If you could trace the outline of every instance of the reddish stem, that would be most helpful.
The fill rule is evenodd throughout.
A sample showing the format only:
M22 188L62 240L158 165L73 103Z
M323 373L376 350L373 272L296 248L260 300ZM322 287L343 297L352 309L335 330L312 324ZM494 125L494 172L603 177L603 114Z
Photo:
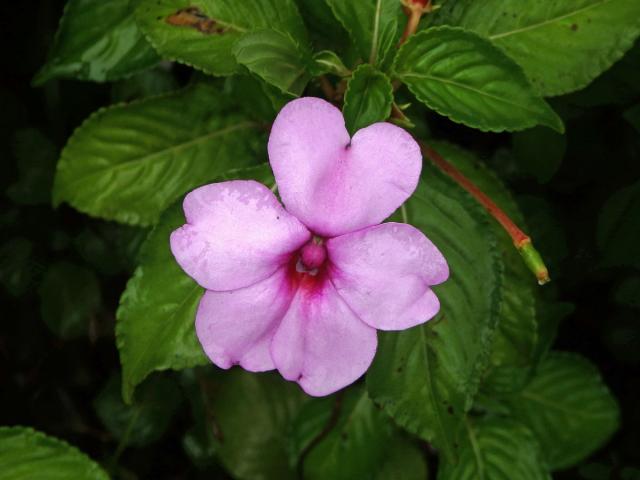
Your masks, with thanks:
M443 171L458 183L478 201L503 227L511 237L516 247L519 248L526 243L530 241L530 237L523 232L495 203L494 201L483 192L454 166L447 161L436 151L422 142L419 142L424 155L430 159L437 167Z
M546 283L550 280L548 271L539 254L532 245L531 238L519 228L501 208L488 196L483 192L454 166L442 157L437 151L420 141L418 141L423 154L428 158L441 170L449 176L476 199L487 211L495 220L499 222L504 229L511 237L515 246L518 250L527 265L536 276L540 284Z

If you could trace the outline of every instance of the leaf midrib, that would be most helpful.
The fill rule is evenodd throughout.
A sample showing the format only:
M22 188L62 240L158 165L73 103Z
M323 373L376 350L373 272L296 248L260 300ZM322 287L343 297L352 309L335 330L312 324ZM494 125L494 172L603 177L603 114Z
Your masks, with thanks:
M428 374L424 377L427 385L427 395L432 406L437 420L437 427L445 443L444 454L452 460L455 456L451 447L451 443L447 433L440 409L440 406L435 397L435 387L431 373L431 363L429 359L429 349L425 331L426 326L422 326L419 328L421 340L421 344Z
M159 156L162 156L188 148L201 142L207 141L218 136L225 135L234 131L246 128L256 127L258 125L254 122L245 122L208 133L194 138L190 140L152 153L147 155L129 160L116 164L110 164L96 169L82 176L79 176L68 182L68 184L72 184L84 182L88 178L101 174L105 171L115 171L140 165L142 163L148 162Z
M451 85L458 88L470 91L485 97L493 99L513 107L519 108L525 111L537 115L541 113L519 104L510 101L504 98L493 95L473 87L451 80L427 74L404 73L399 75L404 78L410 77L431 80Z
M526 392L522 392L520 395L521 397L537 403L547 408L554 409L568 415L591 419L605 419L609 417L608 415L598 415L592 414L583 410L568 408L534 393Z
M579 9L569 13L527 26L493 35L489 35L490 40L494 40L536 29L541 28L559 21L564 20L573 16L609 3L614 0L603 0L597 3Z

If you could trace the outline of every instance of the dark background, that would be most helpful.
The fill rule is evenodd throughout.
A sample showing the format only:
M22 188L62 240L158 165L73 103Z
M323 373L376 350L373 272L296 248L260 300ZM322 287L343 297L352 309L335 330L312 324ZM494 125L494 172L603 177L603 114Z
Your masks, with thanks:
M90 218L63 206L54 211L48 202L56 155L38 153L40 145L21 145L19 131L37 128L58 152L74 129L93 111L113 101L113 86L67 80L50 82L38 89L30 87L30 80L43 62L63 9L64 0L3 2L0 7L0 42L4 67L0 92L0 294L3 310L0 337L0 425L27 425L69 441L125 478L226 478L222 470L214 465L198 471L184 452L181 439L192 421L189 407L183 402L162 438L147 447L132 447L116 454L118 442L103 425L94 409L94 400L110 377L120 370L114 336L115 308L135 262L135 252L146 232ZM594 361L621 404L622 427L609 444L579 466L553 477L597 479L638 478L629 467L640 468L640 374L639 271L632 266L638 264L640 210L628 207L614 228L627 233L627 243L615 244L615 262L608 261L607 245L597 242L598 219L607 198L640 178L640 135L621 115L626 109L640 101L640 50L637 45L623 60L584 91L550 101L567 123L567 150L560 168L550 181L540 184L519 155L510 153L513 136L475 132L437 117L427 119L433 134L474 149L507 181L528 216L529 227L550 267L553 282L544 288L556 291L560 300L574 304L574 311L562 322L554 348L578 352ZM51 289L44 286L49 271L64 261L91 272L99 282L99 297L82 320L83 330L77 338L62 339L46 324L41 313L43 302L73 316L82 286L60 287L67 297L51 298ZM533 143L530 154L545 162L545 146ZM176 66L175 75L179 83L189 79L189 71ZM111 465L121 452L119 471Z

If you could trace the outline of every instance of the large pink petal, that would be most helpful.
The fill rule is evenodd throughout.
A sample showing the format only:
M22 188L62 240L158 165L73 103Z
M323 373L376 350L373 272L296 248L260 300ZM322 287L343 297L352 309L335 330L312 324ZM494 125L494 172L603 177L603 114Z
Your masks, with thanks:
M202 286L210 290L223 291L245 287L266 278L272 274L289 259L289 255L309 240L311 234L297 219L285 211L271 191L263 185L254 181L231 181L211 184L195 189L186 196L183 203L187 224L172 233L170 241L173 254L182 268Z
M386 223L331 239L326 244L330 266L330 278L338 293L362 320L375 328L385 330L402 330L427 321L438 312L440 305L430 286L444 282L449 276L448 266L442 254L418 229L406 224Z
M196 331L201 344L207 355L217 366L225 369L237 364L250 371L266 371L274 368L269 349L274 332L290 305L293 296L293 292L286 277L286 268L281 268L270 277L255 284L238 290L223 292L206 291L199 305L196 317Z
M274 363L284 378L298 382L308 395L321 396L330 394L356 381L369 367L373 359L377 344L376 331L358 319L337 294L330 282L326 282L315 289L307 289L304 285L298 288L290 308L284 317L272 341L271 352Z
M269 155L281 198L287 209L315 233L325 236L335 236L380 223L402 204L416 188L422 165L420 147L406 131L389 123L377 123L358 131L350 141L340 110L322 99L307 97L289 102L279 113L272 128L268 146Z

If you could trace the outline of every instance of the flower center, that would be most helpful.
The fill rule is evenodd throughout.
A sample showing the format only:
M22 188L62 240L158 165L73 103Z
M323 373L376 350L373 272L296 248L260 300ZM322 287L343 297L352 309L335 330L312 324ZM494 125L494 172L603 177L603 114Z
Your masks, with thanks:
M304 267L309 271L315 270L321 267L325 262L327 255L325 246L323 244L323 240L317 237L315 237L303 247L301 251L300 259Z

